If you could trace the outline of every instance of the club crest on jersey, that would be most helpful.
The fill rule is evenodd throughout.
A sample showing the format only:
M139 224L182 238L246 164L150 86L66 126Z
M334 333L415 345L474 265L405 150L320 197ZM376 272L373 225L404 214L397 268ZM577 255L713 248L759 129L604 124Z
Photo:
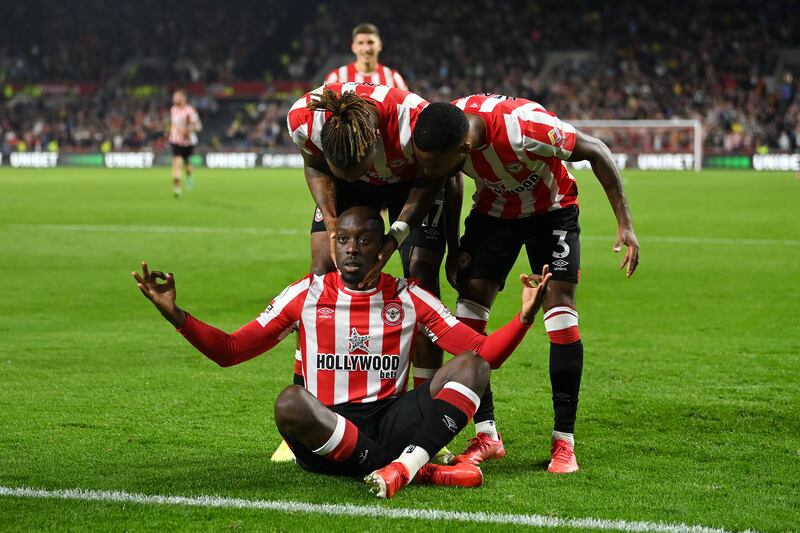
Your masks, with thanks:
M566 139L560 128L554 128L548 132L548 137L552 145L557 146L563 146Z
M361 350L364 352L369 353L369 349L367 343L369 342L371 335L360 335L354 326L352 329L351 336L347 338L349 346L349 352L351 353L357 350Z
M385 305L382 310L381 317L385 324L389 326L397 326L402 323L404 316L404 312L401 305L393 302Z
M518 172L523 169L523 165L522 163L517 161L518 162L512 162L505 165L505 167L508 172L513 174Z
M314 221L317 222L322 222L323 220L323 215L320 209L317 207L315 210Z

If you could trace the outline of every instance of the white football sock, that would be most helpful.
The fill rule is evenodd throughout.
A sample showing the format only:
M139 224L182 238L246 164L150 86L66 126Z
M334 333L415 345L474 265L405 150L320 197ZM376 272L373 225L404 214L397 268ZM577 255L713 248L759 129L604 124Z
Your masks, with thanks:
M574 447L574 434L570 433L566 433L557 431L553 431L551 438L551 442L558 440L564 440L570 443L570 445Z
M476 435L479 433L483 433L490 437L490 438L494 440L498 440L499 436L496 428L496 424L494 420L488 420L484 421L475 423Z
M409 484L420 468L430 461L430 456L426 450L419 446L410 445L406 449L395 461L403 464L408 468L410 475Z

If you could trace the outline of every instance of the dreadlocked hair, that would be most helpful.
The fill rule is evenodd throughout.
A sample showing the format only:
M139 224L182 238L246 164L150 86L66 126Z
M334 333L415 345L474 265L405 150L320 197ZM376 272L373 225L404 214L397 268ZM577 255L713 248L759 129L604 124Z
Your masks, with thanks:
M369 103L353 92L345 92L340 95L329 89L325 88L321 97L311 102L307 107L312 111L329 111L331 115L324 124L321 133L322 149L326 158L339 168L346 169L354 167L365 157L367 152L377 139L377 135L374 128Z

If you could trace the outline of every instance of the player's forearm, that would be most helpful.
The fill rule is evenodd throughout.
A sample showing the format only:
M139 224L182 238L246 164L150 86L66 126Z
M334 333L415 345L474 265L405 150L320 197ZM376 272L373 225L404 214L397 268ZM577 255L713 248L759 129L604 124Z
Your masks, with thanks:
M417 182L411 189L405 203L397 220L408 224L411 231L420 225L433 206L440 191L444 183L445 178L419 178Z
M445 204L444 206L446 218L446 230L449 252L454 252L459 248L460 225L460 220L463 201L463 177L460 172L455 176L448 179L445 185Z
M631 227L632 223L632 218L623 187L620 173L610 150L600 139L583 137L589 141L588 159L596 177L601 184L609 200L619 226Z
M174 306L170 309L162 309L159 307L157 307L159 311L165 319L169 322L177 329L182 327L186 319L187 314L176 305L172 305Z
M315 202L322 213L324 222L328 230L332 232L335 223L336 213L335 209L336 201L336 192L334 180L330 175L310 167L305 167L305 175L308 187Z
M177 329L196 349L221 366L226 367L235 365L250 359L274 347L279 341L278 335L271 335L256 321L252 321L233 333L229 334L195 318L188 313L185 313L185 321Z
M607 157L598 158L597 160L591 161L592 168L598 180L604 189L616 218L619 226L632 226L632 218L625 194L623 188L619 172L609 152ZM604 150L608 151L607 146Z
M519 314L517 314L505 325L484 338L484 340L477 353L489 363L492 369L496 369L500 367L517 348L525 336L530 327L530 324L524 324Z
M468 351L473 351L489 363L490 367L494 369L499 368L517 348L531 326L523 324L518 313L503 327L487 336L482 335L472 329L465 324L459 323L449 330L436 341L437 345L446 351L456 355Z

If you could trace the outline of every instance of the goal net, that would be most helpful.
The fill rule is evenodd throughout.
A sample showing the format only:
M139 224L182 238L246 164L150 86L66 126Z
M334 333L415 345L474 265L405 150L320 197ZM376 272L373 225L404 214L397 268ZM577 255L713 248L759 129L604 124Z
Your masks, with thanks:
M698 120L576 120L568 122L583 132L603 140L614 154L620 168L637 168L651 170L701 170L703 161L702 123Z

